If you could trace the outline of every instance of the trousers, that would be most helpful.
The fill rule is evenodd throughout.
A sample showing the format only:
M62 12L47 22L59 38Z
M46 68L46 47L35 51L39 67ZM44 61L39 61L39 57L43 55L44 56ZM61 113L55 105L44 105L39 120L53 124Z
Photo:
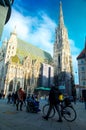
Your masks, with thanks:
M59 108L59 104L54 104L50 103L48 111L46 117L48 118L54 106L57 112L58 112L59 118L61 121L62 119L61 112Z
M22 100L17 100L16 107L17 111L18 110L20 106L20 110L22 110L23 102Z

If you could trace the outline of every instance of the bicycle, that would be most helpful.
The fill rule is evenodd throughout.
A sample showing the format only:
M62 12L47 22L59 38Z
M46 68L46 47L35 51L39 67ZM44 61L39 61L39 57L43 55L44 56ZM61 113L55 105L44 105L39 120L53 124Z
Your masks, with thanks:
M70 98L65 98L62 102L61 100L59 104L60 108L62 117L66 120L70 122L74 121L76 119L77 115L75 110L70 100L68 99ZM42 111L45 117L47 114L47 112L49 107L49 103L48 103L44 105L42 109ZM56 112L55 107L53 107L49 116L49 118L50 118L54 117Z

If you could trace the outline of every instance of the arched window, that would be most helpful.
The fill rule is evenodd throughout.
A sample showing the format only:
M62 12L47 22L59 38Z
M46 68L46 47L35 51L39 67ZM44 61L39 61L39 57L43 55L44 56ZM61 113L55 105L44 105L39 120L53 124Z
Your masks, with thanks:
M20 82L18 80L17 87L17 91L20 87Z
M13 81L14 80L10 81L9 87L9 91L12 91L13 87Z
M61 61L60 60L60 53L58 56L58 65L60 66Z

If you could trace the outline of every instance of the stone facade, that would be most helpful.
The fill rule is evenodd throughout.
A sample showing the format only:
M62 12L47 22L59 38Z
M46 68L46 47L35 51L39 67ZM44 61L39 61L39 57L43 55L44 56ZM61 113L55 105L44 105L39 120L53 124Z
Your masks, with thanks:
M9 40L3 42L0 52L0 91L5 93L5 95L9 95L7 94L10 93L14 92L20 88L21 86L28 94L28 92L33 93L35 88L41 86L46 87L50 87L50 83L51 85L53 81L53 73L52 58L50 54L36 47L31 44L25 42L18 38L16 33L16 29L14 29L14 30L11 34Z
M71 82L72 68L72 60L70 52L70 47L68 37L68 33L66 28L64 24L63 14L62 9L62 4L60 1L60 11L59 20L58 27L56 29L56 33L55 31L56 36L53 50L54 67L54 76L57 77L58 77L58 84L62 86L65 86L67 91L67 93L71 94L71 88L67 88L70 87Z

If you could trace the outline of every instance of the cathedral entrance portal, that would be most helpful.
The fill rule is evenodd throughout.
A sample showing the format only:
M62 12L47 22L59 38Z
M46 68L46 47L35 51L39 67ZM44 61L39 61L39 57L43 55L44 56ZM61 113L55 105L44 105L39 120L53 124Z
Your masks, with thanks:
M20 87L20 82L18 82L17 85L17 91Z
M12 92L13 88L13 80L11 80L9 84L9 91Z

